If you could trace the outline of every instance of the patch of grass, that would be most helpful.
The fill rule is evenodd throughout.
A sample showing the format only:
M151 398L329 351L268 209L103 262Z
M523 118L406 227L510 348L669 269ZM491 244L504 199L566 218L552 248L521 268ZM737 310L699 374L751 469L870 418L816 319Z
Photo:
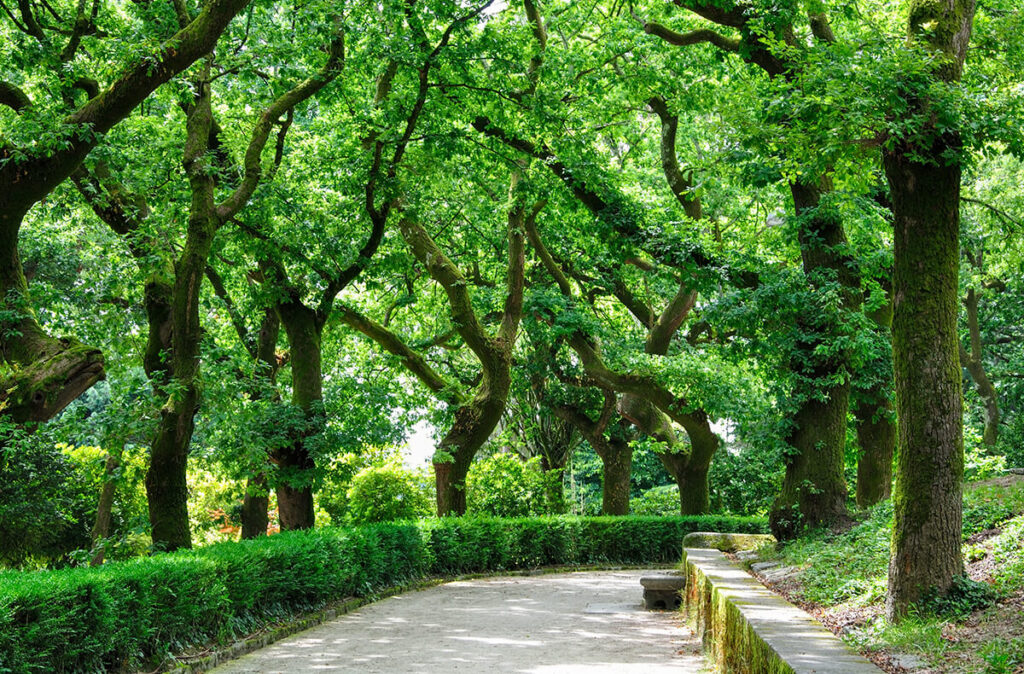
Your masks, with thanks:
M801 584L800 597L807 601L827 606L845 603L856 606L864 606L882 602L885 595L893 512L891 502L886 501L868 510L864 520L849 530L840 534L819 530L784 545L780 551L771 556L788 565L802 568L799 578ZM964 499L964 536L1001 526L1006 529L996 542L997 586L1001 593L1024 587L1024 480L1007 485L998 484L966 489ZM967 606L985 605L976 601L981 590L971 586L968 598L961 597L948 605L937 606L938 612L962 615ZM966 545L964 551L966 558L983 554L976 546Z
M966 490L964 497L963 524L963 534L965 538L975 533L998 527L1008 520L1024 513L1024 481L1018 481L1009 485L990 485Z
M980 652L981 657L985 664L984 674L1013 674L1021 671L1019 667L1024 667L1024 636L1008 640L1004 639L996 639L983 645Z
M1001 534L993 540L993 560L995 564L995 570L993 576L994 584L1000 592L1007 594L1024 588L1024 515L1011 519L1005 526Z
M892 624L880 619L864 632L862 645L869 649L893 649L900 652L920 655L931 660L936 660L944 655L951 647L951 643L942 636L946 622L934 616L917 613L913 613L897 624Z

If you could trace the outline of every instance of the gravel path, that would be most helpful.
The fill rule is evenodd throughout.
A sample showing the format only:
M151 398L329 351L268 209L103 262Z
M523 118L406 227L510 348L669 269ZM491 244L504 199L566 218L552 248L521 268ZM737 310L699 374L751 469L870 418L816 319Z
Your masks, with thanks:
M490 578L455 582L388 598L283 640L211 671L217 674L326 671L407 673L464 672L515 672L537 674L695 674L706 671L699 644L676 612L648 612L642 609L639 578L651 571L615 571Z

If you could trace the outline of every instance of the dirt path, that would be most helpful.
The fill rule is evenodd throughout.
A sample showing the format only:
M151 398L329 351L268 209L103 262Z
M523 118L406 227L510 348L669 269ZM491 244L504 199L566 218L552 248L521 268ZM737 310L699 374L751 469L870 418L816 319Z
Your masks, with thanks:
M343 617L298 634L212 670L217 674L336 671L341 672L433 673L460 672L516 672L536 674L684 674L705 672L700 646L677 612L649 612L642 610L639 577L651 571L615 571L492 578L455 582L382 600Z

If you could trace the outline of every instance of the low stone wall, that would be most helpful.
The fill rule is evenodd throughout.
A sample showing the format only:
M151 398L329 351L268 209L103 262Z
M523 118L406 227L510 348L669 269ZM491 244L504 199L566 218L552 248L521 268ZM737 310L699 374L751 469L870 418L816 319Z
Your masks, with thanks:
M708 655L722 674L878 674L881 670L851 649L808 614L772 592L717 550L686 548L683 552L682 568L687 577L683 609L701 637Z

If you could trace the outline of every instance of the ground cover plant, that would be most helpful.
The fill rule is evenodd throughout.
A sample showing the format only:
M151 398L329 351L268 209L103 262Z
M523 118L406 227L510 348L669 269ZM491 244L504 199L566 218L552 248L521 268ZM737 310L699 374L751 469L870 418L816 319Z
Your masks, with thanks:
M824 531L786 543L777 551L761 551L759 559L783 565L763 572L772 587L807 607L854 646L869 652L878 663L903 662L909 670L922 669L938 672L1012 672L1021 665L1019 635L1024 626L1024 584L1021 573L1024 563L1024 476L1013 476L967 485L964 498L964 530L962 546L967 572L948 595L931 595L909 619L898 625L888 624L883 617L892 523L892 505L886 501L867 511L863 520L841 534Z

